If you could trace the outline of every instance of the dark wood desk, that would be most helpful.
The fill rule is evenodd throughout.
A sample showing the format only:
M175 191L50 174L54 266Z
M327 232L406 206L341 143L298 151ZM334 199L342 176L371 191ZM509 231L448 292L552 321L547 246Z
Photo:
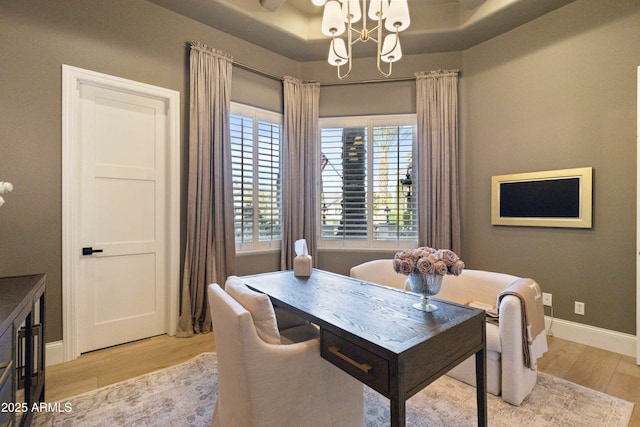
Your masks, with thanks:
M429 314L411 307L419 299L416 295L320 270L314 269L309 278L295 277L292 271L268 273L241 277L251 289L268 294L273 302L318 325L321 333L321 356L389 399L391 407L391 427L406 426L405 401L473 354L476 356L477 401L478 426L487 426L486 367L486 336L484 311L439 300L435 303L440 309Z

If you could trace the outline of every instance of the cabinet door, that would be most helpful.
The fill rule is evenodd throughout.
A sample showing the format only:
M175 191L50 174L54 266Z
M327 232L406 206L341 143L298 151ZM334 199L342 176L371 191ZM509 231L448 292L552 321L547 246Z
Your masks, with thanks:
M13 404L13 384L15 376L15 367L12 352L13 330L10 326L0 337L0 403L9 404ZM0 412L0 427L11 426L14 419L13 413L8 407L4 408Z
M35 298L32 313L32 321L31 336L32 348L30 388L30 404L44 400L45 362L44 322L45 310L44 289L39 298Z
M30 329L32 325L31 314L32 304L28 304L14 322L15 356L14 360L15 370L15 400L16 406L21 409L15 413L15 421L16 425L22 425L26 424L25 418L29 414L24 410L29 408L30 398L30 378L28 374L32 368L32 363L29 356L32 350Z

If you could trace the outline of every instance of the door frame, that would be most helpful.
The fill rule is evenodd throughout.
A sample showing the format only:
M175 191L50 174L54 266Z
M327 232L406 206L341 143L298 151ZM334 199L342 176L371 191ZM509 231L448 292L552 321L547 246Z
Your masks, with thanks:
M78 332L79 250L79 229L73 225L78 223L80 212L79 186L76 185L80 180L80 154L77 128L80 124L78 120L80 109L80 84L89 84L133 94L150 97L164 101L167 107L167 168L166 172L167 186L166 202L167 206L167 257L166 322L165 331L170 335L175 335L178 321L179 307L180 202L180 92L62 64L62 327L63 331L62 352L63 361L69 361L79 357Z
M636 248L636 361L637 365L640 365L640 65L637 70L637 159L636 163L637 175L637 209L636 231L637 235Z

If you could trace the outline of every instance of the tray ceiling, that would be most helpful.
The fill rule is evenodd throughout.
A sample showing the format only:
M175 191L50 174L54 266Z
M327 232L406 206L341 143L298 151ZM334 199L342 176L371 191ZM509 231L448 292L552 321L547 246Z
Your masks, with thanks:
M328 40L320 31L323 8L315 6L308 0L148 0L153 3L232 35L297 61L310 61L325 60L328 50ZM404 55L464 50L510 30L574 1L570 0L408 0L412 26L401 34ZM368 46L361 46L353 52L355 57L375 55L373 43Z

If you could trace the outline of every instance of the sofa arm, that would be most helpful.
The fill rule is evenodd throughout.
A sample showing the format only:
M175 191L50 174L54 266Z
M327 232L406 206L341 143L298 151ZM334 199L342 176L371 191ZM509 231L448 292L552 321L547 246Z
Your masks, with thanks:
M501 341L502 383L502 398L509 403L518 406L534 387L537 379L537 371L529 368L525 365L523 351L522 313L519 299L512 295L506 295L502 300L499 309L499 329Z

